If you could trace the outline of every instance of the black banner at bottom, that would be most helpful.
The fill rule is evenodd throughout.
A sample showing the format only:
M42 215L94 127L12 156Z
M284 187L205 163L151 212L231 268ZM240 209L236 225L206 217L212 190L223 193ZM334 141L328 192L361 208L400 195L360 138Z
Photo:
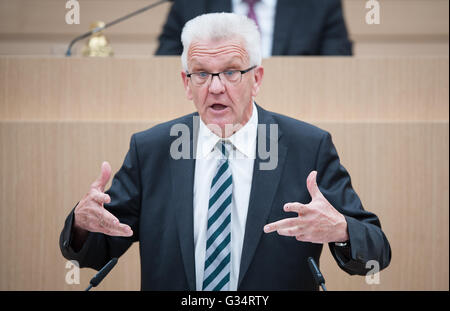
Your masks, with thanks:
M290 307L305 308L306 306L314 308L345 306L353 305L362 308L385 308L393 302L400 302L403 307L409 305L417 307L417 303L428 303L432 300L434 305L439 300L448 300L449 292L338 292L334 291L322 292L298 292L294 291L282 292L275 292L271 291L263 292L125 292L92 291L88 292L24 292L12 291L0 293L0 298L4 304L10 300L15 307L25 304L29 306L50 305L55 306L55 302L59 308L93 308L98 307L103 309L107 307L120 308L128 308L136 306L145 306L145 309L189 311L202 310L265 310L270 311Z

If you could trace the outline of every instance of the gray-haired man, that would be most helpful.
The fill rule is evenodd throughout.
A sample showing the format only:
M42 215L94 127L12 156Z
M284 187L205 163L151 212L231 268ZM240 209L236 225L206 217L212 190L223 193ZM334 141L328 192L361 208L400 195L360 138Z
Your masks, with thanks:
M270 112L255 104L254 99L260 88L264 73L262 65L257 25L245 17L229 13L216 13L199 16L187 23L183 31L182 77L187 97L194 102L197 112L159 125L132 136L129 151L109 190L104 193L104 187L111 175L110 165L104 162L100 176L67 219L61 237L61 249L65 257L78 260L80 265L100 269L110 258L122 255L134 241L140 241L142 290L317 290L308 268L307 257L319 260L323 244L327 243L339 266L350 274L366 274L366 261L377 260L382 270L389 264L391 256L390 246L375 215L364 210L358 197L352 188L349 175L341 165L329 133L303 122ZM189 129L190 157L175 158L169 154L176 137L171 136L171 129L180 123ZM276 140L277 165L273 169L264 170L259 167L265 160L257 151L262 140L268 146ZM276 127L276 136L263 132Z

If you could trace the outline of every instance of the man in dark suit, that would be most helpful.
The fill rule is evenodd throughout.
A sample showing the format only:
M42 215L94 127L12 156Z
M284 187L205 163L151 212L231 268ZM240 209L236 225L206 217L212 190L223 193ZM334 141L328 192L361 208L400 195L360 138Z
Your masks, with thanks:
M263 41L263 57L282 55L352 55L352 44L348 37L348 34L343 16L341 0L262 0L254 4L255 17L259 15L260 29ZM180 55L183 48L180 40L181 30L187 21L201 14L216 12L240 12L247 15L245 0L175 0L171 8L159 39L159 46L156 51L155 55Z
M68 217L60 237L61 251L66 258L78 260L80 267L99 269L112 258L121 256L133 242L139 241L141 261L141 289L150 290L318 290L308 269L307 258L312 257L318 262L324 243L328 245L340 268L349 273L363 275L368 272L367 261L376 260L382 270L390 263L391 251L377 216L365 210L351 185L350 177L340 162L329 133L309 124L265 110L253 101L260 88L264 72L259 45L259 33L255 24L244 16L228 13L214 13L200 16L187 23L183 31L182 77L187 97L194 102L198 112L156 126L132 136L129 150L108 191L103 192L112 172L108 162L102 164L101 174Z

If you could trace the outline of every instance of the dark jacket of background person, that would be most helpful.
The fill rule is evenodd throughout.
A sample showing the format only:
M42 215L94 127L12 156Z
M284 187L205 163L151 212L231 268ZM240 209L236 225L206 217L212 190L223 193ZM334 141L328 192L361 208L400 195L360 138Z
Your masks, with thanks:
M349 39L342 11L341 0L278 0L276 8L272 54L273 55L352 55L352 44ZM185 23L196 16L206 13L219 12L232 12L231 0L175 0L171 8L159 39L159 45L155 55L182 55L181 31Z

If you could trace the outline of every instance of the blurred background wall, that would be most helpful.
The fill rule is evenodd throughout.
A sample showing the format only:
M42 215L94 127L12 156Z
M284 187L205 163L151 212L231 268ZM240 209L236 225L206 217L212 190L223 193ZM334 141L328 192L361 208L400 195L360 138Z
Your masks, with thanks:
M379 0L382 11L380 25L369 25L364 21L367 11L364 0L343 0L343 8L349 34L354 43L354 55L390 55L394 56L415 55L448 55L449 21L449 0ZM147 5L152 2L143 0L79 0L81 11L79 25L66 25L65 20L66 9L64 0L0 0L0 54L27 55L63 55L71 38L87 31L91 22L99 20L108 22ZM144 55L152 55L157 47L157 39L171 4L167 3L107 30L107 34L117 56ZM82 43L75 47L74 52L81 51Z

